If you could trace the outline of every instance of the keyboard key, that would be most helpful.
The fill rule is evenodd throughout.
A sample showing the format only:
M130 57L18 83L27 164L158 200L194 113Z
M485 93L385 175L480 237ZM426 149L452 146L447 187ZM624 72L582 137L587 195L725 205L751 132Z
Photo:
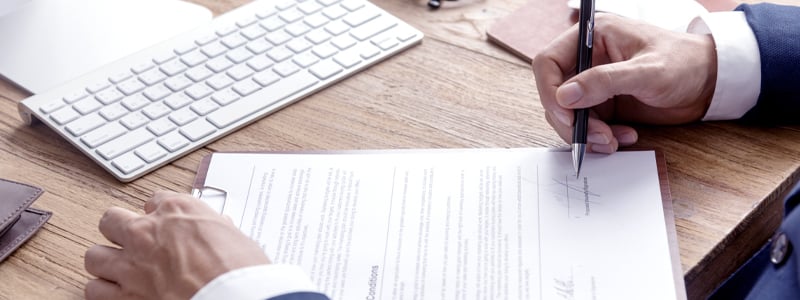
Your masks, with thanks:
M335 63L331 61L323 61L317 64L316 64L309 69L311 73L318 77L318 78L323 80L329 78L334 75L342 71L342 67Z
M102 103L101 103L93 98L87 98L78 102L73 105L73 108L80 113L80 114L85 115L94 111L102 107Z
M266 35L265 39L272 43L274 45L280 45L292 39L292 36L286 32L282 30L280 31L276 31Z
M131 71L137 74L139 74L151 69L156 65L152 62L148 61L144 62L143 62L136 65L131 68Z
M91 93L96 93L109 87L110 87L111 83L109 81L105 80L104 80L91 85L86 88L87 91Z
M233 66L233 62L228 59L228 58L224 56L220 56L209 61L206 65L208 68L214 72L218 73L223 71L229 68L229 67Z
M301 36L311 30L311 27L302 22L299 22L291 24L285 28L286 32L295 37L297 37Z
M139 112L135 112L124 117L120 121L120 123L130 130L133 130L140 127L144 125L151 120Z
M300 68L293 61L289 60L279 64L275 66L273 70L277 73L283 77L286 77L297 72Z
M152 101L156 101L161 99L167 96L168 95L172 94L172 91L165 85L161 84L149 88L145 90L144 94L146 97Z
M62 99L67 103L71 104L88 96L88 92L84 90L80 90L67 95Z
M360 41L363 41L368 39L397 25L396 21L392 19L383 18L379 18L371 21L361 26L350 31L351 35Z
M217 36L214 34L207 34L195 40L195 43L200 46L203 46L208 44L212 42L217 40Z
M185 64L190 67L194 67L203 63L208 60L208 57L200 51L198 49L197 51L193 51L182 56L180 60Z
M370 44L367 44L360 48L361 52L360 56L365 59L369 59L379 54L380 54L381 50L375 46Z
M197 118L197 114L187 108L185 108L172 113L169 117L170 120L177 125L180 126L184 125L192 121ZM203 99L209 101L211 100L205 99Z
M307 72L298 72L293 75L267 87L259 91L257 95L241 99L217 110L209 115L207 119L218 128L224 128L244 118L273 104L297 93L300 91L310 87L319 81Z
M113 161L112 164L124 174L129 174L136 170L141 168L146 164L140 158L133 153L128 153L128 154L121 156Z
M165 84L168 88L174 92L180 91L181 90L193 84L194 82L190 79L184 75L180 75L169 79L165 82Z
M306 52L301 54L294 57L293 60L295 63L304 68L306 68L310 66L319 61L319 59L317 56L310 52Z
M219 90L227 87L233 84L234 82L233 78L224 73L222 73L211 77L206 83L210 86L216 90Z
M174 110L180 109L180 108L185 106L192 102L194 100L184 93L177 93L169 96L164 100L164 103L168 106Z
M232 78L237 81L240 81L248 77L254 73L254 72L251 68L244 64L240 65L238 65L228 70L227 74Z
M233 86L233 90L235 91L243 97L253 93L261 88L259 84L254 81L250 80L248 80L241 82L237 83Z
M160 70L161 69L155 68L140 74L139 79L141 81L146 85L149 86L156 84L166 79L168 77Z
M267 56L276 62L279 62L284 60L287 59L293 55L292 51L284 47L277 47L272 49L267 52Z
M323 59L327 58L337 53L338 49L333 46L329 44L324 44L316 47L311 51L319 57Z
M224 106L237 100L240 98L239 94L234 91L231 89L225 89L227 90L220 91L214 94L211 98L214 101L218 104L222 106ZM273 72L269 71L267 71L271 73ZM276 73L275 76L277 76Z
M238 20L236 23L237 26L241 28L244 28L249 26L255 23L257 20L256 16L251 16Z
M214 72L210 70L206 67L206 66L202 65L191 69L186 72L186 76L193 80L193 81L198 82L204 80L214 74Z
M238 27L233 24L226 24L228 25L221 26L216 30L216 34L221 37L223 37L233 33L237 31Z
M259 39L248 44L246 47L249 50L254 54L260 54L272 48L273 47L271 43L264 39Z
M343 35L333 39L331 42L332 44L341 50L345 50L355 45L357 42L354 38L348 35Z
M308 25L313 28L318 28L328 23L330 19L325 16L320 12L306 17L303 21Z
M125 96L117 89L107 89L97 93L95 98L105 105L108 105L118 101L122 99Z
M161 65L160 70L169 76L173 76L180 73L184 72L187 68L187 65L185 64L180 60L173 60Z
M59 100L52 101L48 103L41 106L40 109L43 113L48 114L61 108L65 106L66 104L65 102L59 99Z
M129 131L119 123L115 122L113 123L109 123L101 127L97 128L86 134L80 140L90 148L96 148L104 143L113 139L120 136Z
M305 14L308 15L312 14L322 9L322 5L321 5L315 1L306 1L302 3L301 3L296 7Z
M346 23L352 27L357 27L365 23L378 17L381 13L377 10L369 9L363 9L351 14L342 19Z
M339 35L346 32L351 28L342 21L335 21L324 27L327 32L333 35Z
M167 52L166 51L157 55L153 58L153 62L157 64L162 64L171 60L175 58L176 57L175 53L171 51Z
M240 34L233 34L226 37L221 40L222 44L223 44L229 48L232 49L239 47L247 43L247 38L246 38Z
M180 149L189 145L190 141L177 131L174 131L158 139L158 144L160 145L170 152L174 152Z
M106 143L97 148L96 152L108 161L139 146L150 141L155 137L146 128L141 128L136 130L129 132Z
M275 16L267 19L259 23L259 27L260 26L268 31L273 32L282 28L286 23L276 15Z
M253 76L253 80L260 84L262 86L267 86L276 82L281 79L281 76L270 70L265 70L267 71L257 73L257 74ZM225 104L220 104L223 105Z
M211 58L216 57L224 53L229 49L220 42L218 40L217 42L213 42L203 47L201 50L202 53Z
M272 16L277 15L275 14L279 11L274 7L265 7L267 8L263 8L256 13L256 16L261 19L265 19Z
M371 42L383 50L388 50L398 45L399 41L395 38L393 36L390 36L386 37L381 37L373 39Z
M126 98L121 102L123 106L132 111L138 110L139 109L149 104L150 104L150 100L146 98L141 94L137 94Z
M196 102L194 103L190 106L191 110L195 112L197 114L203 116L215 110L220 107L215 102L210 99L207 98Z
M175 129L176 125L172 121L167 118L163 118L149 123L146 128L152 133L157 136L163 135Z
M113 121L129 113L129 110L125 108L122 104L118 103L102 108L99 112L99 114L104 117L108 121Z
M203 83L197 83L187 89L186 92L189 96L196 100L198 100L207 96L214 92L212 88L207 85Z
M318 0L319 3L327 7L328 6L332 6L330 5L335 4L339 2L341 0Z
M128 71L124 71L116 74L109 77L109 81L113 83L117 84L132 77L132 73Z
M241 34L245 37L250 40L254 40L266 34L268 32L263 27L256 25L254 26L250 26L242 31Z
M98 114L91 114L78 119L69 123L65 128L69 132L74 136L80 136L87 132L104 124L105 124L105 120Z
M405 30L407 31L402 31L397 34L398 41L399 40L405 42L417 36L418 35L414 32L410 30Z
M142 113L148 117L153 120L160 118L171 112L171 109L164 104L159 102L160 103L155 103L148 106L142 109Z
M197 48L196 44L190 43L185 43L178 46L174 49L174 52L179 55L183 55Z
M68 106L56 111L49 116L54 121L59 125L63 125L76 119L81 115L70 106Z
M287 48L291 50L296 53L300 53L312 47L311 43L304 39L294 39L287 44Z
M228 59L237 64L238 64L247 60L254 55L247 49L243 47L230 51L226 56Z
M131 95L136 93L142 90L146 87L144 83L139 80L135 78L131 78L117 85L117 89L119 89L123 94L127 95Z
M299 20L303 18L304 14L300 11L296 9L290 9L280 13L279 16L281 19L288 23L292 23Z
M323 14L332 20L334 20L340 18L344 16L348 13L344 8L338 5L334 6L331 6L323 10Z
M162 158L168 154L168 152L156 142L150 142L136 149L134 153L147 163L151 163L157 160Z
M361 62L361 59L359 55L353 52L344 52L334 56L334 61L338 63L340 65L345 68L350 68L356 65Z
M246 63L246 64L254 70L257 71L261 71L273 65L273 61L265 56L257 56L252 58Z
M306 38L306 39L315 44L320 44L326 41L331 38L331 33L330 35L328 31L318 29L313 31L312 31L304 37Z
M291 8L296 4L295 1L287 0L279 2L278 2L275 7L279 10L285 10Z
M352 12L364 7L364 3L363 1L351 0L346 0L342 1L341 6Z
M192 141L197 141L213 133L217 130L214 126L204 119L198 119L184 126L180 129L180 133L184 135L187 138Z

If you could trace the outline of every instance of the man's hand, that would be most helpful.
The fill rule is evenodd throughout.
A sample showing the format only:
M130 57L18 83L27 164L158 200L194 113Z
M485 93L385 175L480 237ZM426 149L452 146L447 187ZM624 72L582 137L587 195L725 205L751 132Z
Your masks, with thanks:
M672 32L654 26L613 15L597 13L593 43L593 68L575 76L578 28L575 26L557 38L533 60L533 68L541 102L546 112L546 119L565 141L570 142L572 133L573 109L593 107L589 123L588 148L594 152L613 153L619 145L631 145L637 141L639 135L632 127L618 124L624 122L665 125L689 123L700 120L709 106L715 88L717 68L715 46L710 36Z
M169 192L158 192L145 205L146 215L142 216L125 209L113 207L106 211L99 223L99 230L107 239L119 247L96 245L87 250L85 257L85 268L89 273L98 277L88 282L85 288L86 299L189 299L203 286L218 276L228 271L243 267L271 263L263 251L257 244L246 236L228 219L222 216L200 201L187 195Z

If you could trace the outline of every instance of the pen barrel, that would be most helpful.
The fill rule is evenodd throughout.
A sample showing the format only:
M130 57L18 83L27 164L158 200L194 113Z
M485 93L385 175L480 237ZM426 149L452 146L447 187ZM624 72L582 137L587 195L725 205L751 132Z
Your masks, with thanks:
M577 59L578 57L577 66L577 74L590 68L592 63L593 34L594 28L594 16L595 12L594 5L594 0L581 0L579 15L579 34Z
M587 142L588 125L589 109L575 109L574 112L573 136L572 143L575 144L586 144Z

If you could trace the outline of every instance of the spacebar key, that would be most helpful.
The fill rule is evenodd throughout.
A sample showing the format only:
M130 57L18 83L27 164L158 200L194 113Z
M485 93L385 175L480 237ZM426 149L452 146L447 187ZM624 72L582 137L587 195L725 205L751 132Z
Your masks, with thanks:
M260 90L242 99L209 114L207 120L217 127L221 129L230 125L240 120L277 102L295 94L311 86L317 82L317 78L305 70L283 79Z

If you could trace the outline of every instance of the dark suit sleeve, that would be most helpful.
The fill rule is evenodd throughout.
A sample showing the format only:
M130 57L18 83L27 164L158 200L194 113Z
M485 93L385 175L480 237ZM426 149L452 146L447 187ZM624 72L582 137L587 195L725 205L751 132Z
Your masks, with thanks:
M735 9L744 12L747 21L754 33L759 47L761 63L761 91L756 106L746 113L742 120L755 121L762 123L800 123L800 7L764 3L752 5L742 4Z
M330 300L326 295L320 293L310 292L298 292L294 293L286 294L271 298L266 300Z

